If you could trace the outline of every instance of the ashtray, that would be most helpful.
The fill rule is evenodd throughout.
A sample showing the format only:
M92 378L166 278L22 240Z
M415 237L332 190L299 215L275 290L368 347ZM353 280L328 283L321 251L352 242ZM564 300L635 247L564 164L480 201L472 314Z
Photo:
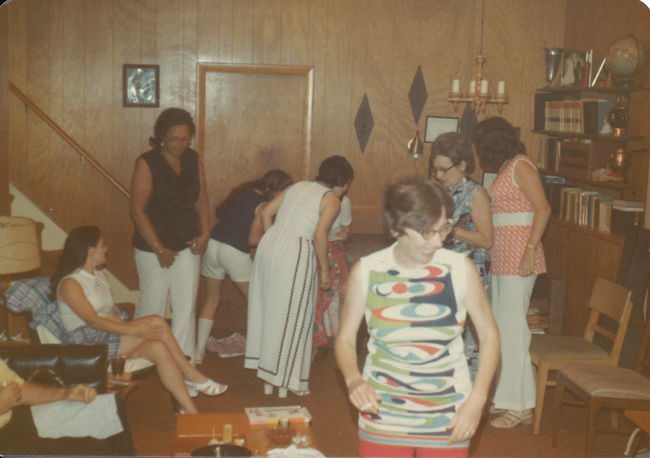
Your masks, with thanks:
M292 443L292 439L295 431L291 428L287 428L283 429L279 428L274 429L270 429L266 431L267 437L273 444L278 445L288 445Z
M196 457L226 457L233 456L252 457L252 452L247 448L231 444L220 444L218 445L210 445L201 447L196 449L191 452L191 456Z

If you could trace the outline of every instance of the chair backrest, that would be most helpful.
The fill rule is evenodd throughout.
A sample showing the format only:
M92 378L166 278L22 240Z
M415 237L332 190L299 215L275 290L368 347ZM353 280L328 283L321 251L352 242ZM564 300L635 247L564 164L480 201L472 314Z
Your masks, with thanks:
M629 323L632 309L631 291L623 286L608 280L601 278L597 278L594 285L591 295L589 305L590 314L584 335L585 340L593 342L595 334L598 334L611 342L610 358L609 361L611 365L618 365L622 347ZM603 327L599 320L601 314L617 322L617 331L613 332Z

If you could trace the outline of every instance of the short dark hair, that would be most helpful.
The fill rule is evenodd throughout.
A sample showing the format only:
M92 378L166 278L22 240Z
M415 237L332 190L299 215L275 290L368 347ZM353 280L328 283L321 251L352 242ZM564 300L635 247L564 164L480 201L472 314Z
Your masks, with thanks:
M383 212L385 228L391 234L403 235L406 227L421 232L428 231L443 215L450 219L453 215L455 205L450 195L442 186L419 177L406 177L393 184L388 186L384 194Z
M526 149L519 139L518 130L511 125L508 121L500 117L491 117L480 122L475 128L473 135L473 140L480 164L484 170L491 171L496 171L508 160L519 154L526 154Z
M161 112L156 121L154 128L154 135L148 139L151 147L159 147L162 145L163 139L170 129L175 126L186 125L190 130L190 134L194 136L196 129L193 118L190 113L183 109L179 108L169 108Z
M349 162L343 156L335 155L327 158L320 164L316 180L320 181L330 188L337 186L344 186L353 178L354 172Z
M441 134L437 137L432 145L429 160L429 169L428 167L429 176L432 176L433 164L436 156L444 156L450 159L453 165L457 165L464 161L466 165L465 174L471 174L475 168L475 163L474 154L469 141L464 135L456 132L449 132Z

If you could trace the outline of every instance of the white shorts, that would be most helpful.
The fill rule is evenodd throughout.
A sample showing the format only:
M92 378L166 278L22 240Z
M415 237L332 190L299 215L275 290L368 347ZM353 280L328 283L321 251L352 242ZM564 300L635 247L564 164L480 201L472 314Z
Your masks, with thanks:
M216 279L224 279L227 274L233 282L249 282L252 268L252 261L250 255L239 250L227 244L211 239L210 238L202 263L201 274L206 277Z

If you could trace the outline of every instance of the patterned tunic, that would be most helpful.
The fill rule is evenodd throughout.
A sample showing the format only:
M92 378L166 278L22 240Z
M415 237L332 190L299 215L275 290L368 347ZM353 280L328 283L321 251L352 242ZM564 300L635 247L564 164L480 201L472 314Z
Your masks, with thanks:
M494 243L490 251L491 261L491 275L519 276L519 265L530 236L533 220L535 215L533 206L516 183L514 175L516 162L524 161L535 167L525 155L517 155L500 171L490 189L494 229ZM533 275L537 275L546 272L546 266L544 254L541 242L536 247Z
M359 419L359 434L361 439L383 444L416 447L468 447L468 441L450 445L446 442L450 434L446 428L458 408L470 393L471 387L461 336L466 316L464 304L466 285L465 256L445 249L438 249L429 264L420 269L405 270L394 261L394 245L362 258L360 264L367 309L366 317L370 338L368 345L369 353L364 366L363 377L381 397L378 415L361 413Z
M453 216L456 226L466 230L476 232L477 228L472 218L472 206L476 192L481 189L480 185L464 177L459 184L448 189L454 201L455 209ZM466 254L476 265L485 288L488 289L489 285L489 253L486 249L472 246L468 243L452 237L448 237L443 246L454 251Z

